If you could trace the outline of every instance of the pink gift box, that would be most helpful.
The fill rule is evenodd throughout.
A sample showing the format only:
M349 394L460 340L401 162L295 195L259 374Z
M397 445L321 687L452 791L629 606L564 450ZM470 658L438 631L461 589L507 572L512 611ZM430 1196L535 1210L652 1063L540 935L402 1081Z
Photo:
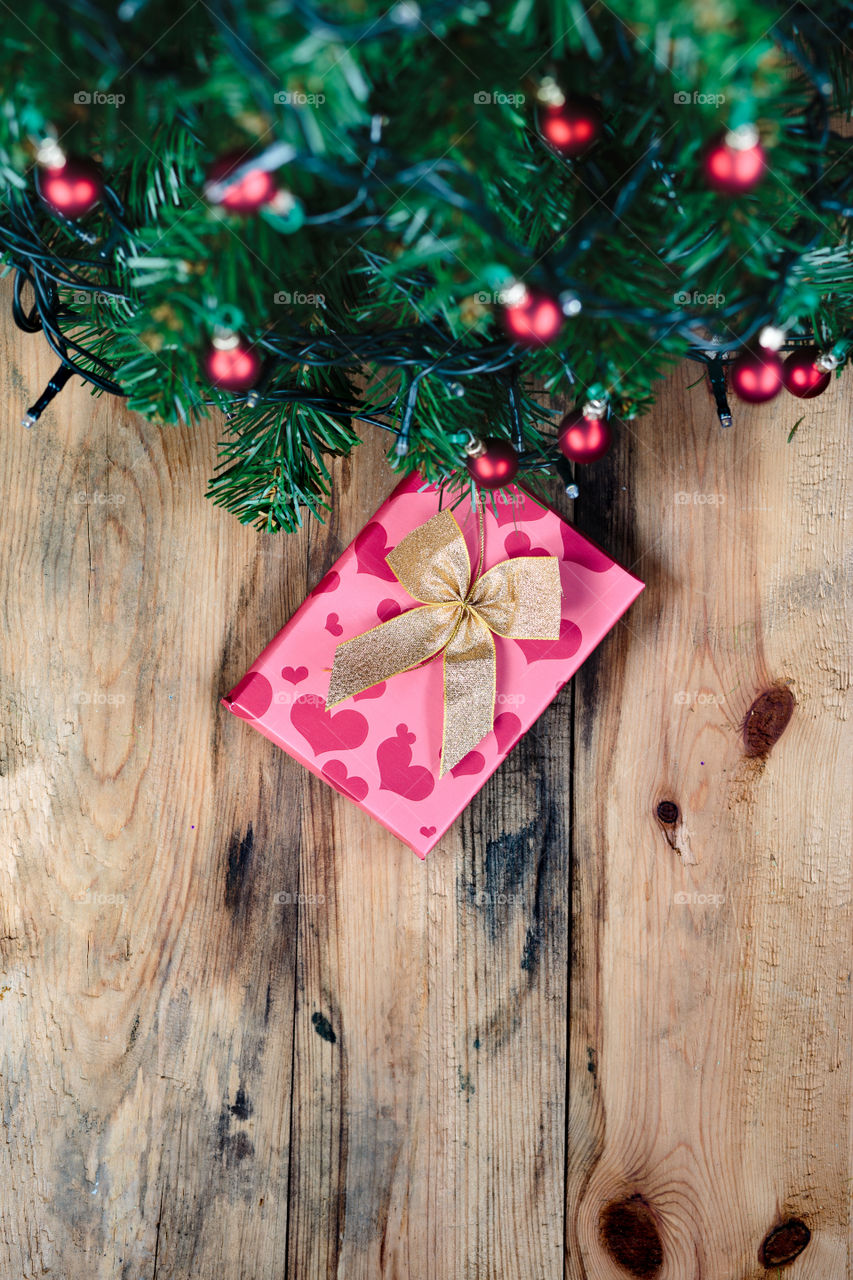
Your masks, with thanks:
M645 586L523 489L512 486L496 495L496 515L489 498L485 506L483 571L512 556L554 555L559 559L562 600L560 640L511 640L496 636L497 692L493 730L449 772L439 777L443 714L443 663L440 657L325 709L336 645L416 605L385 561L395 544L439 511L439 489L413 475L403 480L222 703L383 824L424 858L527 730ZM466 540L472 567L477 565L478 518L468 497L453 509Z

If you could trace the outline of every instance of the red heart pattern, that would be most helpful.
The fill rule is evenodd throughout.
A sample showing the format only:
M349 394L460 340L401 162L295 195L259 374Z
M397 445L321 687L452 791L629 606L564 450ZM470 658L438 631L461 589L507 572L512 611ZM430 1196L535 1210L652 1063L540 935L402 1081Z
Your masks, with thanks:
M363 529L354 541L354 549L358 565L357 573L366 573L388 581L397 581L385 558L392 548L388 545L386 529L377 522L371 522Z
M307 678L308 674L308 668L304 666L293 668L289 666L284 666L281 671L281 677L288 682L295 685Z
M390 599L384 599L379 604L376 611L379 619L383 622L387 621L394 617L398 616L402 611L402 607L396 600Z
M409 732L407 724L399 724L396 730L396 735L380 743L377 749L377 759L381 781L380 790L388 790L414 801L421 801L431 794L435 785L435 778L429 770L423 767L411 764L412 754L411 746L416 740L416 734Z
M273 693L271 684L265 676L256 672L249 672L224 699L234 714L247 720L260 719L268 709L272 701Z
M485 766L485 758L476 750L470 752L449 771L454 778L462 777L468 775L474 775L482 771Z
M542 519L548 514L548 510L532 497L520 490L513 489L507 491L507 496L513 497L512 501L496 499L494 512L491 502L487 501L485 509L487 515L496 516L498 527L503 527L509 524L517 525L522 522L526 525L532 521Z
M563 546L563 560L575 563L595 573L603 573L613 567L614 563L605 553L582 537L574 528L562 521L561 526L561 535Z
M559 660L571 657L579 648L582 642L582 633L579 627L569 619L563 618L560 624L560 640L521 640L516 642L529 664L541 660Z
M520 719L512 713L500 713L495 719L493 728L499 750L503 755L517 739L522 728Z
M359 802L364 800L369 790L368 783L362 778L348 774L344 762L332 759L322 768L322 776L338 790Z
M327 618L325 626L327 631L334 636L342 635L343 629L339 622L339 617L337 613L330 613Z
M290 716L292 723L299 733L307 740L316 756L330 751L352 749L361 745L367 739L368 725L364 716L354 710L344 710L334 713L325 708L325 700L316 694L306 694L296 699L292 706Z
M507 536L504 544L507 556L511 558L519 556L546 556L552 554L544 548L531 548L530 537L522 531L514 531Z
M315 596L331 592L337 589L340 584L340 576L337 571L333 570L328 573L312 591L310 595Z
M358 693L352 696L354 701L374 699L381 697L385 690L386 686L386 682L382 682Z
M422 826L420 829L420 834L427 838L433 836L436 832L436 826Z

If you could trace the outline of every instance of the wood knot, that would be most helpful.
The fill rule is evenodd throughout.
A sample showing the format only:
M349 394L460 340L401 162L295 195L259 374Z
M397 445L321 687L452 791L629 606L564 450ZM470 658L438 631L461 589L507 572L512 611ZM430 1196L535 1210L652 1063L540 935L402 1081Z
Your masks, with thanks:
M668 825L673 825L678 821L679 815L679 809L677 804L671 800L664 800L659 803L656 810L657 816L661 823Z
M766 758L790 721L795 705L795 698L788 687L776 687L765 691L759 695L750 707L744 722L743 735L746 756L751 757Z
M642 1280L650 1280L658 1274L663 1264L663 1246L651 1208L641 1195L636 1194L628 1198L607 1204L601 1211L599 1222L600 1235L603 1243L613 1259L632 1275Z
M225 877L225 907L234 912L240 906L244 893L247 889L250 878L249 873L253 858L254 840L252 824L248 823L245 838L234 832L229 844Z
M775 1227L767 1234L759 1250L759 1260L766 1269L788 1265L800 1255L810 1241L811 1233L807 1225L799 1218L791 1218Z
M329 1043L334 1044L336 1041L336 1036L330 1022L320 1011L312 1013L311 1021L316 1033L323 1039Z

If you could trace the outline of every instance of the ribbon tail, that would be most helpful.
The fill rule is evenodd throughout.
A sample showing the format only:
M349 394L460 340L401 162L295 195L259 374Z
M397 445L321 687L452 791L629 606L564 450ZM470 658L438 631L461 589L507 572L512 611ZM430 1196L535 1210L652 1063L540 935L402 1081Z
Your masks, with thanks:
M439 776L444 776L493 729L496 689L496 663L494 639L487 625L471 611L466 614L444 651L444 717L443 738Z
M444 647L453 631L458 605L425 605L405 612L337 646L326 703L328 708L345 699L414 667L435 656Z

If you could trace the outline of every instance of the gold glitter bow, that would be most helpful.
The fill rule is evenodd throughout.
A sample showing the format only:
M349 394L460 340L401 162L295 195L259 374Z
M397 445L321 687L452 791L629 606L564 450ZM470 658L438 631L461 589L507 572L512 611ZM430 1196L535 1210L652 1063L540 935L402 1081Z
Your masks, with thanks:
M337 646L326 705L330 707L363 690L444 654L444 713L440 776L448 772L492 730L496 687L496 657L493 633L509 639L559 639L562 593L556 556L531 556L510 558L483 573L483 512L480 506L478 567L473 576L464 536L452 512L447 508L407 535L387 556L388 566L419 605Z

